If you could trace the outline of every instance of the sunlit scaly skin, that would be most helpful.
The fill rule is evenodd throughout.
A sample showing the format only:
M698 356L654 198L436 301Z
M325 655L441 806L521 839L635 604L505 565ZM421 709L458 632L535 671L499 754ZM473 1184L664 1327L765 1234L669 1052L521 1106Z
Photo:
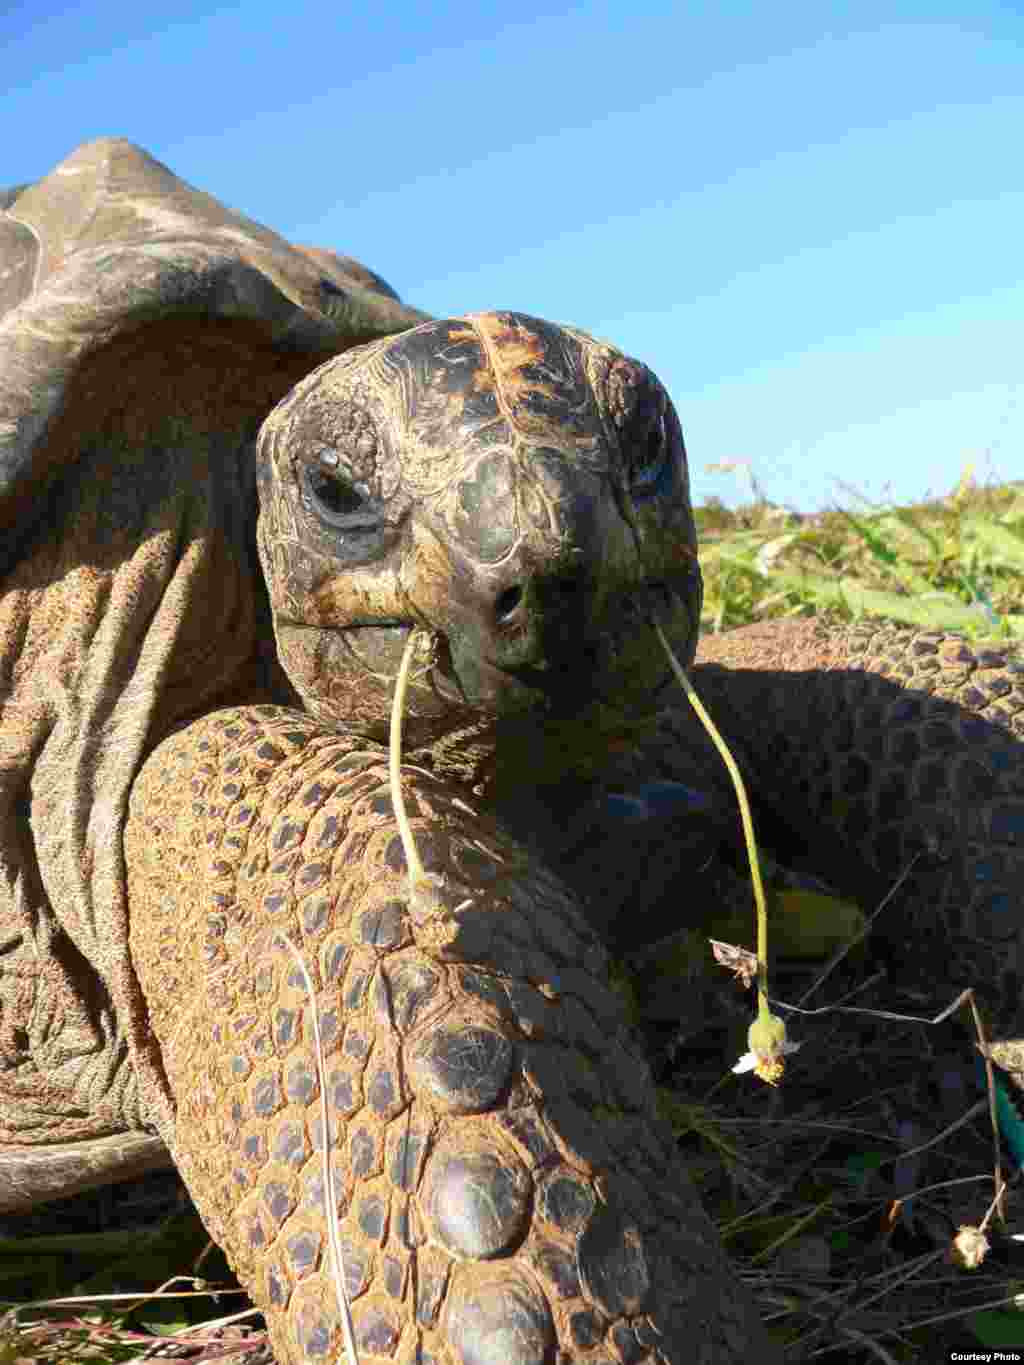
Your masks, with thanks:
M351 738L329 736L296 712L260 707L215 713L166 740L147 761L134 788L125 841L134 955L177 1113L166 1139L207 1224L266 1317L280 1362L335 1359L342 1339L329 1279L320 1152L319 1086L302 978L274 934L281 930L300 948L313 978L324 1048L346 1274L360 1359L538 1365L552 1360L715 1361L767 1358L768 1342L685 1175L668 1127L656 1118L651 1078L607 979L607 957L570 894L488 820L469 813L450 784L406 769L406 798L425 868L444 876L447 913L417 924L408 910L405 862L392 810L384 754Z

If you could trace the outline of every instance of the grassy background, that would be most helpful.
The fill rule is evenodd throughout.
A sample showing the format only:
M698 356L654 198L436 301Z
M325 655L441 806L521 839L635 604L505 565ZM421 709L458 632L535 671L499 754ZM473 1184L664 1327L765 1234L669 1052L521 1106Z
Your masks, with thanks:
M754 621L827 609L848 619L865 614L930 628L960 632L971 638L1024 639L1024 481L982 487L967 468L949 496L912 506L874 506L858 498L851 509L836 509L808 516L770 502L751 478L756 496L749 504L732 511L713 499L695 511L706 590L702 632L717 632Z

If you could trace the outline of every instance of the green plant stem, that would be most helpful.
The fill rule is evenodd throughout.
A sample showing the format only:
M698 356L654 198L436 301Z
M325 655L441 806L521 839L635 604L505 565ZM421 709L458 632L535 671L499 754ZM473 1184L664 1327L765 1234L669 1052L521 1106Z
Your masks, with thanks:
M699 697L689 677L676 658L658 622L654 620L653 625L675 675L697 715L720 755L729 773L737 795L751 875L756 910L758 977L758 1018L769 1018L768 933L766 905L749 803L742 777L729 749Z

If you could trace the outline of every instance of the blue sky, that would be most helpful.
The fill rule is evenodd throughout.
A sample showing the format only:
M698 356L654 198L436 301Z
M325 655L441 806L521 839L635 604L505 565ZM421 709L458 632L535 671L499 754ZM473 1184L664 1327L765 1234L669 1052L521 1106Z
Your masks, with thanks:
M344 0L217 6L190 1L56 6L52 0L13 0L0 13L0 86L3 90L0 185L41 177L81 142L100 135L127 135L188 180L296 241L332 247L364 259L413 303L438 315L506 306L583 326L645 360L663 379L681 412L696 497L741 502L749 490L735 475L705 472L716 461L747 460L767 497L804 510L859 503L843 484L875 500L906 501L951 490L967 460L982 480L1024 477L1024 11L1018 4L974 3L598 3L556 8L534 2L423 5L394 0L377 11Z

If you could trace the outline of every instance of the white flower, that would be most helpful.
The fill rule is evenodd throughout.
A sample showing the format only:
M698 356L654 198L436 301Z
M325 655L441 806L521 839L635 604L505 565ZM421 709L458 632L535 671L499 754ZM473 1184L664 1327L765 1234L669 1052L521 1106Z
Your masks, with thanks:
M784 1070L783 1057L787 1054L796 1053L803 1043L786 1041L781 1044L781 1051L768 1056L760 1056L753 1052L745 1053L732 1068L733 1072L739 1074L753 1070L761 1079L776 1086Z

